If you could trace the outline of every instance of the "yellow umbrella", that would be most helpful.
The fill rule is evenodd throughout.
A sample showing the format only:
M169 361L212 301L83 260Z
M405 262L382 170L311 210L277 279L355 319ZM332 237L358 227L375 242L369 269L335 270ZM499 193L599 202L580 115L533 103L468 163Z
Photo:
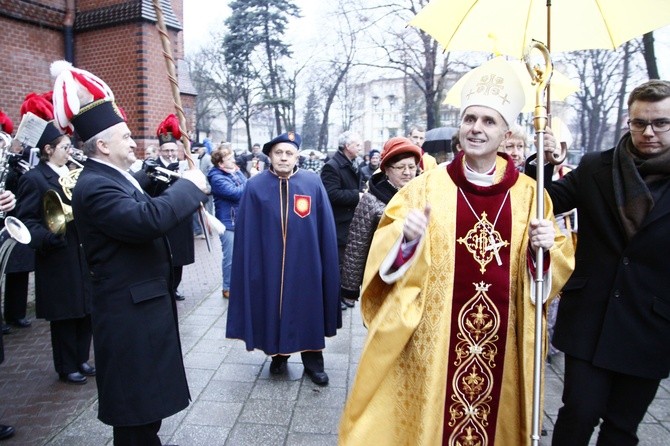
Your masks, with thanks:
M517 60L508 61L516 72L523 86L526 100L523 112L529 112L533 110L535 105L536 89L531 82L531 78L524 62ZM563 101L565 98L579 90L579 86L563 74L554 70L551 80L552 92L552 101ZM461 92L468 79L477 70L471 70L462 76L452 87L448 92L443 103L457 107L460 107L461 99ZM499 61L504 59L501 55L484 63L479 67L484 67L490 64L495 64Z
M622 0L554 0L553 4L547 0L432 0L409 23L423 30L434 38L448 51L483 51L511 55L521 59L526 48L533 39L544 42L551 51L556 52L589 49L615 49L624 42L648 32L670 24L670 2L666 0L637 0L633 2Z

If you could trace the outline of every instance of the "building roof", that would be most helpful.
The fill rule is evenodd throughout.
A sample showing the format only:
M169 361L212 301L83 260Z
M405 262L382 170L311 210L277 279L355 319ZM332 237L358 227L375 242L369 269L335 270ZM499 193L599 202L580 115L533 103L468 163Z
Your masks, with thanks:
M138 0L135 2L130 2L113 5L88 11L82 11L77 13L75 21L75 30L80 31L91 29L95 29L127 22L135 22L139 20L145 20L151 22L157 22L157 19L152 0ZM169 0L160 0L166 27L178 30L184 29L174 13L171 4Z
M189 71L187 62L183 59L177 60L177 70L178 84L181 95L182 94L197 96L197 91L195 87L192 82Z

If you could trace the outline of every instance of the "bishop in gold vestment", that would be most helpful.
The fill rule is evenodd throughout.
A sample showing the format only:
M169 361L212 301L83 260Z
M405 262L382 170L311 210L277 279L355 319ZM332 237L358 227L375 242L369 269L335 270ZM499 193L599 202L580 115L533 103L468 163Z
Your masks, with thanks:
M534 305L531 301L532 283L528 242L529 222L535 214L535 181L516 171L508 155L497 156L491 186L478 186L468 180L462 152L448 168L434 169L415 179L398 192L388 205L372 242L363 283L361 311L369 333L359 364L357 375L340 424L340 445L387 445L518 446L528 442L531 428L534 331ZM380 277L394 259L403 236L403 222L409 209L423 209L429 203L431 208L429 225L411 260L394 273L398 278L390 285ZM571 245L561 231L555 230L555 244L546 255L549 259L546 296L555 296L571 273L574 261ZM546 218L553 220L551 201L545 195Z

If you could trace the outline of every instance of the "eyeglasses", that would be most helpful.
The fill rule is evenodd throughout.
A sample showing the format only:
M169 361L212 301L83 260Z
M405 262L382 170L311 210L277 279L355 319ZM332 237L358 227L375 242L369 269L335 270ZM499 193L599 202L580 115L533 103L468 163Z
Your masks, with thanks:
M414 170L416 170L417 166L415 165L397 165L393 166L387 166L391 169L399 173L406 171L404 170L409 170L410 172Z
M71 144L67 144L65 145L56 145L55 149L64 149L65 151L69 150L73 148L73 145Z
M653 131L658 133L670 131L670 120L666 119L659 119L650 121L634 119L628 121L628 126L631 132L644 132L648 126L651 126Z

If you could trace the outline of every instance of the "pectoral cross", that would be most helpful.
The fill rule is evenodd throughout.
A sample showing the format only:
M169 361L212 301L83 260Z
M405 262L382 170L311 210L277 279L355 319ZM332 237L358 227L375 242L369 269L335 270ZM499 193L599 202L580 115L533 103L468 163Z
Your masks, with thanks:
M502 261L499 254L499 251L501 247L505 246L505 242L503 241L496 243L493 235L492 233L489 237L489 245L484 249L487 251L494 251L494 255L496 259L497 265L500 266L502 265Z

